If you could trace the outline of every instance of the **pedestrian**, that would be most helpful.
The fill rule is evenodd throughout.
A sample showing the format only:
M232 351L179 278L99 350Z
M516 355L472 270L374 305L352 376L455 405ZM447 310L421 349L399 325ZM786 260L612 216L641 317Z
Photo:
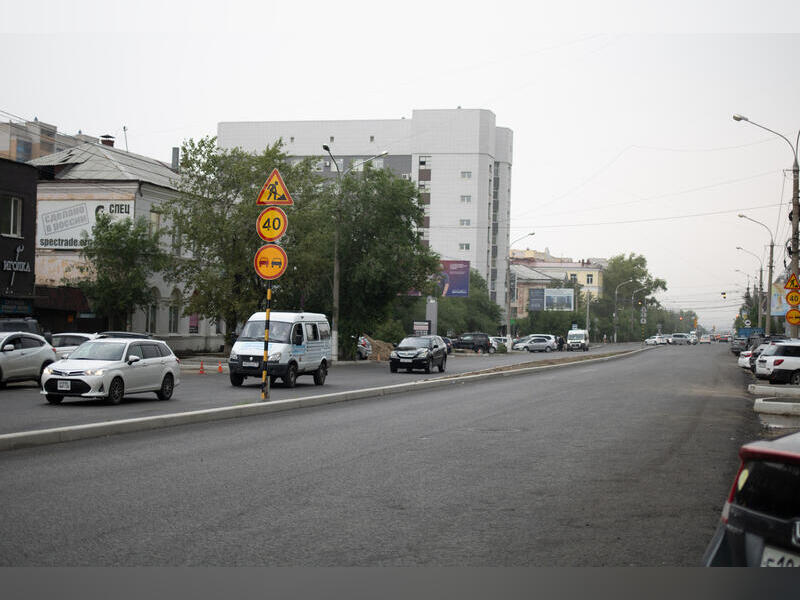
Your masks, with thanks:
M563 350L564 345L565 341L563 337L562 336L558 336L557 341L557 348L559 352Z
M603 344L606 344L607 342L607 336L604 332L603 337Z

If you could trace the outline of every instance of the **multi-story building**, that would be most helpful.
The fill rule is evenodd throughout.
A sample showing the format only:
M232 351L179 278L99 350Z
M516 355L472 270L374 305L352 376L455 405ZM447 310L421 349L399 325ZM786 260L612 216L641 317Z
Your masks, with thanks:
M67 295L59 292L63 283L76 275L76 268L84 263L80 250L83 233L91 233L98 213L105 212L115 218L147 219L153 234L163 230L161 203L177 194L178 174L170 166L157 160L114 148L112 139L105 139L102 144L87 143L30 161L39 171L36 222L36 272L37 294L66 301ZM214 351L223 344L223 325L195 315L183 315L184 289L166 281L161 274L155 273L150 281L155 297L153 304L128 316L128 326L134 331L147 331L167 341L174 350ZM92 323L96 315L75 311L72 304L57 305L52 300L47 307L52 315L62 311L73 329L86 330L84 319ZM165 235L161 239L164 250L180 254L181 246Z
M279 140L283 141L285 153L297 158L318 157L317 172L332 177L360 161L387 151L388 155L372 162L373 166L388 169L418 184L425 213L422 235L424 242L445 260L467 260L487 280L492 300L505 307L505 276L509 237L510 197L513 136L511 129L496 126L494 114L487 109L458 109L449 110L414 110L410 119L333 121L223 122L218 124L218 144L224 148L238 147L255 153ZM333 164L322 145L328 146L338 164Z
M22 123L8 122L0 123L0 157L20 162L24 162L61 151L85 142L97 142L99 139L79 133L76 137L62 134L57 131L57 126L42 122L36 119Z

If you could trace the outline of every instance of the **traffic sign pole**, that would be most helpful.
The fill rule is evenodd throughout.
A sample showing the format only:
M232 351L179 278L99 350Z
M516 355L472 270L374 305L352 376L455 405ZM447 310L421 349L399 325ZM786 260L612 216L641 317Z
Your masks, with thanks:
M268 356L270 317L272 293L272 281L268 280L267 284L266 307L266 311L263 356L262 381L261 398L262 402L267 401L269 397L270 387L270 380L268 374Z

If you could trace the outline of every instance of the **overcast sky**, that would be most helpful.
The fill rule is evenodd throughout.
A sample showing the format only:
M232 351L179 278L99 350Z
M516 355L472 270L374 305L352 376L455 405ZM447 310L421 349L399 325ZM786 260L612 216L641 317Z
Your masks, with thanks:
M764 228L736 216L740 211L766 224L776 238L776 273L783 269L793 154L786 142L749 124L732 121L738 112L795 140L800 128L800 36L797 28L800 5L789 1L551 2L380 2L370 1L316 2L95 1L49 2L0 0L1 113L53 123L64 133L113 134L123 148L125 125L129 150L167 161L183 139L215 134L218 121L401 118L416 108L482 108L494 111L498 125L513 129L512 240L534 230L535 236L515 245L580 259L634 252L646 256L651 273L666 280L669 290L658 299L672 307L696 310L704 326L730 327L746 284L758 274L759 260L735 249L739 245L759 256L767 267L769 235Z

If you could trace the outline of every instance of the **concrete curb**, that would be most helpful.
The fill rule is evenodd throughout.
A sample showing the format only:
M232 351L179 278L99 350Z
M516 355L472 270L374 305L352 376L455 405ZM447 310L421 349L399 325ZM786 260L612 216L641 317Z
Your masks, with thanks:
M432 379L375 388L371 388L286 400L249 404L179 413L41 430L36 430L0 435L0 451L99 437L122 433L151 430L188 424L202 423L233 418L251 416L360 399L382 397L400 393L457 385L487 379L531 374L540 371L608 361L631 356L649 349L641 348L610 356L551 365L528 367L504 371Z
M771 398L760 398L755 400L753 409L757 413L777 415L800 416L800 403L775 401Z
M759 395L769 397L800 398L800 387L790 386L780 386L782 387L760 384L748 384L748 392L754 395Z

